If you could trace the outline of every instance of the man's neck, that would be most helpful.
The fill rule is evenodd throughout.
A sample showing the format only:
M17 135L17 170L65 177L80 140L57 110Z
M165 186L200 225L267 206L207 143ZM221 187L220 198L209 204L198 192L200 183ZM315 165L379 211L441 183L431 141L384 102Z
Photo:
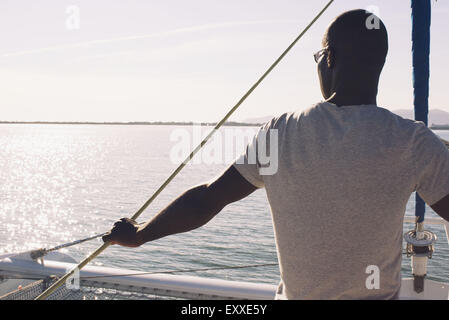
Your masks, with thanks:
M357 105L377 105L377 101L375 93L374 95L360 94L361 95L355 94L347 95L335 93L325 101L334 104L338 106Z

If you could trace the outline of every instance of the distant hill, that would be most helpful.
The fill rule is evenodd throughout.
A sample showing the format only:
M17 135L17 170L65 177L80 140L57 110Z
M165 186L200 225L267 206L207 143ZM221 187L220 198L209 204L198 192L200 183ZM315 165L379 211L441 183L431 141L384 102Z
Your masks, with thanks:
M436 125L449 125L449 113L445 111L438 109L433 109L429 110L429 118L428 122L429 126ZM404 118L410 119L414 119L414 111L411 109L400 109L396 110L392 110L392 112Z

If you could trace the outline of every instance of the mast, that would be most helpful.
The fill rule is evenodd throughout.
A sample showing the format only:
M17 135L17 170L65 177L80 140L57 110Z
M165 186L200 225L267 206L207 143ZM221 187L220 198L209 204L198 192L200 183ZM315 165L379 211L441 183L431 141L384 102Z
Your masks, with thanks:
M430 0L411 0L412 16L412 40L413 72L414 106L415 120L424 122L427 127L428 124L428 111L429 79L430 73L429 69L430 39L431 5ZM408 256L411 256L412 268L412 273L414 277L414 291L421 294L424 290L425 278L427 274L427 263L429 258L431 258L434 251L434 243L437 237L432 232L424 230L425 203L416 192L416 201L415 210L416 222L415 229L406 233L404 237L407 243L406 251Z
M415 120L424 122L428 126L428 107L429 85L429 77L430 73L429 66L430 44L431 5L430 0L411 0L412 16L412 43L413 67L414 108ZM417 222L420 223L424 221L425 209L425 203L416 192L416 199L415 214L417 218Z

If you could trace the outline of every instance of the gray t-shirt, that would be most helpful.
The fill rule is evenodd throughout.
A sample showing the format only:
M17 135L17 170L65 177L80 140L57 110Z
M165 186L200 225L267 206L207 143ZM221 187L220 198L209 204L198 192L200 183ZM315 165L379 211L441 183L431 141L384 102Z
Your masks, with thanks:
M244 178L257 187L265 188L271 209L281 277L277 298L298 299L388 299L396 297L400 288L401 274L403 219L407 203L413 191L417 191L427 204L433 205L449 193L449 151L436 135L421 122L404 119L385 109L372 105L348 106L339 107L327 102L322 102L303 112L286 113L263 126L241 157L233 164ZM264 149L271 150L268 158L273 162L272 170L261 171L267 167L266 157L261 162L258 155L254 162L254 153ZM262 147L259 138L268 130L277 129L277 140L266 134L267 146ZM378 285L367 285L376 281L368 277L375 276L376 267Z

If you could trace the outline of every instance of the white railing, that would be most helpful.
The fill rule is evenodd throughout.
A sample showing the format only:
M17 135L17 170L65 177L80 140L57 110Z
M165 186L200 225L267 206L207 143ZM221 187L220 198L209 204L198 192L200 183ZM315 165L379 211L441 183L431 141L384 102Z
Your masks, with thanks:
M114 289L118 290L190 299L236 299L269 300L274 299L277 286L268 284L255 283L188 276L160 274L142 274L138 271L125 269L87 266L79 272L82 285ZM6 276L14 276L43 278L51 275L62 276L77 264L45 260L44 266L32 260L26 260L9 258L0 261L0 273Z

